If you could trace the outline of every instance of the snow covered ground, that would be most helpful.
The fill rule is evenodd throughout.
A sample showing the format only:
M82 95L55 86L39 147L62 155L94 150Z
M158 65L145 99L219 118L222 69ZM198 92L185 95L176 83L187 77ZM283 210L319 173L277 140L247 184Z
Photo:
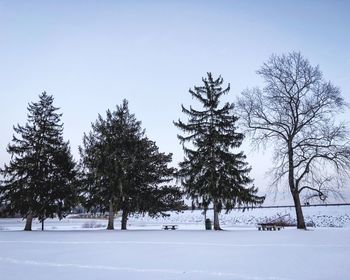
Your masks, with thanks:
M266 221L281 216L289 216L292 222L295 221L295 213L293 208L272 208L270 209L258 209L248 210L244 212L236 210L226 214L222 213L220 216L221 226L225 229L255 228L257 223ZM128 225L128 229L161 229L163 224L178 224L180 229L201 230L204 228L204 217L201 211L185 211L182 213L177 213L171 212L169 217L151 218L148 216L136 215L129 218ZM307 207L303 209L306 222L313 224L316 227L350 227L350 206L326 206L322 207ZM45 229L50 230L79 230L102 229L107 226L107 219L78 219L69 217L60 221L53 219L47 219L45 222ZM21 219L0 219L0 231L17 230L23 230L25 222ZM35 220L33 224L33 230L41 230L41 224ZM115 227L120 228L120 217L115 219ZM212 219L213 215L212 211L208 211L207 217Z
M100 279L253 279L349 279L350 228L319 228L308 231L301 231L290 228L273 232L259 231L249 228L244 229L216 232L212 231L182 230L173 231L151 230L108 231L104 230L86 231L50 231L40 232L6 231L0 232L0 279L5 280L35 279L40 280L72 279L77 280Z
M151 219L147 217L134 217L129 220L129 231L105 231L106 220L70 219L46 221L46 231L41 232L39 223L35 221L33 226L34 232L24 232L22 219L0 219L0 280L41 279L70 279L77 280L100 279L245 279L349 279L350 237L349 217L350 207L305 208L305 216L312 218L325 227L311 228L307 231L301 231L294 228L286 228L280 231L258 231L255 226L257 220L263 220L267 217L285 215L288 211L293 215L288 209L259 209L242 213L237 211L221 216L222 225L225 231L217 232L203 230L203 217L199 211L189 211L179 214L172 214L169 218ZM168 223L179 224L179 231L161 231L161 225ZM116 227L119 227L119 219L116 219ZM343 226L341 228L328 226Z
M243 212L240 210L234 210L227 214L222 213L220 216L221 226L226 229L249 226L254 227L259 223L283 216L288 216L291 222L296 223L294 207L288 208L264 208L248 210ZM350 206L323 206L319 207L304 207L303 210L306 223L312 224L316 227L346 227L350 226ZM171 213L170 217L154 219L147 216L134 216L129 221L129 225L133 227L142 226L155 226L169 222L178 224L185 228L196 226L196 228L202 229L204 218L201 211L186 211L183 213ZM213 215L212 211L208 211L207 216L208 218L212 219Z

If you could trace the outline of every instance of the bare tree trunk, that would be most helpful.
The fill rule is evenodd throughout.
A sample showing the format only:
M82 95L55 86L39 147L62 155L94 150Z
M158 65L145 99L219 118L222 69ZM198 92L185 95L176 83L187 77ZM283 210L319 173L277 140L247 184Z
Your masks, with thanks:
M217 202L214 202L213 208L214 212L214 230L222 230L220 226L219 218L219 214Z
M289 184L291 193L293 197L294 205L296 213L297 223L297 228L300 229L306 229L304 218L300 201L300 197L299 192L294 180L294 161L293 154L292 141L289 141L288 146L289 167L289 173L288 171L289 179Z
M128 213L127 209L124 209L122 214L121 227L122 230L126 230L127 228Z
M44 219L42 219L41 224L42 225L41 230L44 231Z
M32 224L33 216L31 211L30 211L27 216L26 218L26 222L25 226L24 231L31 231L32 229Z
M301 205L300 200L300 196L298 191L297 190L293 193L293 197L296 214L297 220L297 228L300 229L306 229L306 227L303 214Z
M107 230L114 230L114 214L115 216L113 201L113 196L110 200L109 205L109 216Z

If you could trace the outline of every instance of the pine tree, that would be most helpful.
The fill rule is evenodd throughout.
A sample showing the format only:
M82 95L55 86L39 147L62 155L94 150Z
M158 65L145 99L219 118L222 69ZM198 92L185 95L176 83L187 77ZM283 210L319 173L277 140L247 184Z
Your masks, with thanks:
M180 120L174 122L175 126L182 130L186 135L177 135L183 147L185 154L184 160L180 164L180 168L178 175L188 195L192 200L193 207L203 207L206 211L209 205L213 203L214 215L214 230L220 230L219 218L219 214L224 207L228 211L232 209L237 205L248 205L259 204L263 202L264 198L257 195L257 188L252 185L252 180L249 176L250 168L246 162L246 157L243 152L233 153L232 149L240 147L245 136L241 133L237 132L236 123L238 117L233 114L234 104L226 102L223 106L220 107L220 98L229 92L230 86L224 89L222 88L223 80L220 75L217 79L213 78L211 73L207 73L207 78L201 79L205 85L189 90L191 96L200 102L202 106L202 110L197 110L191 107L187 110L182 104L182 112L188 116L188 123L185 123ZM187 142L191 144L191 147L184 146Z
M135 116L130 114L127 101L123 100L122 106L117 106L116 111L107 110L105 119L99 114L97 121L92 126L92 130L89 134L85 134L83 140L83 147L79 147L82 160L82 165L85 175L85 206L89 209L97 208L103 212L109 212L109 219L107 229L111 230L114 229L114 218L117 206L125 199L124 191L125 185L125 173L130 162L130 154L138 141L144 133L141 129L140 122L136 120Z
M179 211L184 210L185 206L182 198L183 194L180 188L171 184L174 178L175 169L168 167L172 159L172 154L160 153L156 143L150 140L146 136L138 141L131 157L133 158L132 163L126 174L126 183L125 196L120 209L123 210L122 221L122 229L126 229L127 216L134 213L139 213L143 214L148 213L152 218L160 215L167 216L166 211Z
M80 149L85 177L84 197L86 198L86 205L88 209L97 208L103 212L109 211L109 220L107 229L114 229L114 216L116 211L123 210L121 228L125 230L128 216L133 213L147 213L154 214L174 208L178 209L183 207L180 190L176 187L163 185L171 180L174 170L166 166L171 160L171 155L159 153L158 148L154 143L146 138L140 122L136 120L135 116L129 112L128 103L125 99L121 106L117 106L116 111L107 111L106 120L99 115L98 120L92 125L92 132L84 136L83 145ZM164 193L165 189L169 193ZM173 200L169 201L172 196Z
M69 144L63 140L63 125L61 121L62 114L57 113L58 108L53 106L53 97L44 92L39 96L40 100L36 103L30 103L28 107L28 122L23 126L18 125L14 128L15 134L12 141L8 146L7 150L11 155L11 162L0 171L3 176L2 186L0 193L2 201L4 201L6 210L11 213L19 213L22 217L27 219L26 223L25 230L31 230L32 218L38 218L42 223L42 231L44 228L44 219L55 216L62 218L73 206L75 202L75 180L77 171L75 167L75 163L70 152Z

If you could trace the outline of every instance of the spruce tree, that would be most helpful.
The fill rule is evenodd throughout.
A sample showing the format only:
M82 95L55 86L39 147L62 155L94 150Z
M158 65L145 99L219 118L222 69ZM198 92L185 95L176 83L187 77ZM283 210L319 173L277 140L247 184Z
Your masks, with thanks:
M122 221L122 229L126 229L126 225L127 219L129 214L139 213L143 214L147 213L152 217L163 216L167 216L166 211L179 211L184 210L185 206L182 198L183 194L180 188L171 184L174 179L175 168L168 167L172 160L172 154L161 153L158 148L155 142L151 141L147 137L143 137L136 144L133 154L130 154L133 160L126 174L126 178L125 198L122 202L120 210L123 210Z
M229 92L230 85L223 89L223 80L220 75L217 79L213 78L211 73L207 73L207 77L202 79L204 85L189 90L190 95L201 103L202 108L197 110L191 107L188 109L182 105L182 112L188 116L188 123L179 120L173 123L186 134L177 136L183 146L185 156L184 160L180 163L180 169L178 175L188 195L192 200L193 207L203 207L205 211L211 203L214 210L214 230L220 230L219 218L219 214L224 207L228 212L237 205L247 205L261 204L265 198L257 195L258 189L252 185L252 180L249 176L250 168L246 161L246 157L243 152L234 153L232 148L240 148L244 137L242 133L237 132L236 122L239 118L233 114L234 104L226 102L223 106L220 106L220 98ZM192 145L186 147L184 143L189 143Z
M76 165L70 152L69 144L63 140L63 125L61 121L62 114L56 112L59 109L53 106L53 97L44 92L39 97L39 102L29 104L28 109L28 121L24 126L18 125L14 127L15 134L6 151L11 154L11 162L0 171L3 177L2 187L0 191L0 195L2 200L5 204L6 211L13 213L19 213L22 217L27 219L26 223L25 230L31 230L32 222L32 218L38 218L42 223L42 231L44 228L44 220L49 217L55 217L62 218L74 206L75 200L75 180L77 171L75 167Z
M109 211L109 219L107 229L114 229L114 216L116 211L123 210L121 228L125 230L128 216L133 213L148 213L155 215L160 212L183 207L182 194L178 188L165 184L172 180L174 169L167 166L171 160L171 156L159 152L157 146L146 137L140 122L136 120L135 116L129 112L128 103L125 99L121 106L117 106L116 111L112 112L108 110L105 119L99 115L98 119L92 126L92 130L88 135L84 135L83 145L80 149L85 178L84 190L85 204L88 209L96 208L103 212Z
M130 154L138 141L144 133L141 129L140 122L136 120L135 116L129 112L127 100L123 100L122 106L117 106L116 111L107 110L105 119L100 115L95 123L92 124L92 130L89 134L85 134L83 140L83 147L80 147L80 151L85 178L84 191L85 205L89 210L96 208L103 212L109 212L109 219L107 229L114 230L114 218L117 206L122 204L125 198L124 192L125 184L125 174L130 163Z

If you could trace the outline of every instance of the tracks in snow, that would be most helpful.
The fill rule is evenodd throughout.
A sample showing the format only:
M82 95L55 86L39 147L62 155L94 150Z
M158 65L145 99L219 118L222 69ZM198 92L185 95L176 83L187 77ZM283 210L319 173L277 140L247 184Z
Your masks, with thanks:
M197 246L230 247L294 247L302 247L321 248L325 247L330 248L340 248L349 247L350 249L350 244L316 244L294 243L258 243L240 244L226 243L204 242L180 242L144 241L52 241L30 240L0 240L0 244L5 243L30 244L36 244L69 245L109 245L113 244L118 245L142 245L175 246Z
M273 276L269 277L250 276L244 275L240 275L235 273L227 272L220 272L200 270L187 270L189 271L174 269L148 268L122 267L115 266L95 265L76 264L70 263L39 262L34 260L21 260L12 258L0 257L0 262L10 264L21 265L40 266L45 267L66 268L85 269L102 270L117 271L121 271L139 273L171 274L180 276L194 275L211 276L215 278L223 278L247 280L292 280L289 278L282 278Z

